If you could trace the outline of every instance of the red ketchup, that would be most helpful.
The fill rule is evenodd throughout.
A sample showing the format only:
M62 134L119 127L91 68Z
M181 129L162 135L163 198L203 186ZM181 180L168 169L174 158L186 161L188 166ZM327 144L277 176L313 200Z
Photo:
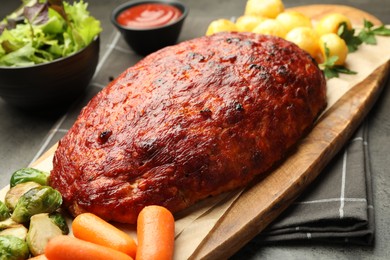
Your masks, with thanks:
M176 20L180 17L182 13L179 9L174 6L165 4L151 3L146 4L142 4L131 7L125 10L118 15L117 19L118 23L124 26L133 28L142 29L152 28L162 26L170 23Z

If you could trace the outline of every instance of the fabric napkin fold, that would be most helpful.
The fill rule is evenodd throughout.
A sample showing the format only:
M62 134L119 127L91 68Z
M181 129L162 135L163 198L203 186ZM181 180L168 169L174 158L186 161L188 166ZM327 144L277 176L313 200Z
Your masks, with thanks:
M371 246L374 236L374 216L373 197L371 179L370 161L368 149L368 125L365 121L360 127L346 146L328 165L312 185L276 220L270 226L254 239L254 243L268 243L284 241L303 241L307 240L362 244Z

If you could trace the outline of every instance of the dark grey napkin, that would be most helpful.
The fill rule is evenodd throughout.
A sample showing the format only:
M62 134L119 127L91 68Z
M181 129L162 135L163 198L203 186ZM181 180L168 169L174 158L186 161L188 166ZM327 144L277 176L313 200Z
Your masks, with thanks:
M368 130L367 123L363 123L343 150L333 159L316 180L281 216L256 238L257 242L301 241L304 240L338 242L371 245L374 237L374 212L370 165L368 150Z
M367 132L366 127L361 127L347 146L345 152L340 153L329 165L315 182L286 212L255 240L265 242L306 239L325 239L331 241L346 241L365 244L370 244L373 238L374 229L370 171L367 150ZM74 105L72 109L62 118L50 133L46 142L49 147L59 140L75 121L82 107L99 91L128 67L134 64L141 58L132 52L117 32L113 32L107 45L102 46L100 61L95 75L89 87L87 95Z

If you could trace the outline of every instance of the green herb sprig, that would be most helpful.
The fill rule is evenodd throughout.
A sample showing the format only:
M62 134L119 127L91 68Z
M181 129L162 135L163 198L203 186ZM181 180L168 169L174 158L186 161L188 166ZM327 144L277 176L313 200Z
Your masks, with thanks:
M327 79L338 77L340 73L345 74L351 74L349 75L357 74L357 72L351 70L341 65L335 65L336 61L340 58L339 57L335 55L330 57L330 51L328 47L327 47L325 42L324 46L325 52L325 62L319 65L322 70L323 70L324 74Z
M375 36L379 35L380 36L390 36L390 28L385 27L385 25L383 25L375 27L373 23L367 20L364 20L364 26L362 30L360 32L358 36L361 40L363 42L367 44L374 45L378 44Z
M390 28L388 28L384 25L376 26L370 21L364 19L363 24L364 26L360 32L356 34L356 30L354 28L350 29L348 28L346 23L344 21L339 25L338 34L346 43L349 53L357 51L361 44L377 45L377 41L376 36L390 36ZM345 74L356 74L358 73L349 69L344 66L339 65L335 65L335 63L339 58L336 56L329 57L330 52L325 43L324 50L325 48L325 63L320 64L320 68L324 71L325 77L328 79L338 77L340 73Z
M346 22L341 23L339 27L338 34L346 43L350 52L356 51L360 45L364 43L371 45L376 45L377 41L376 36L390 36L390 28L388 28L384 25L376 26L370 21L363 19L363 27L361 31L356 35L355 33L355 29L348 29Z
M339 25L338 34L345 42L347 44L348 50L351 54L351 52L355 52L363 42L359 36L355 35L355 30L354 28L350 29L348 29L347 24L346 22L343 22Z

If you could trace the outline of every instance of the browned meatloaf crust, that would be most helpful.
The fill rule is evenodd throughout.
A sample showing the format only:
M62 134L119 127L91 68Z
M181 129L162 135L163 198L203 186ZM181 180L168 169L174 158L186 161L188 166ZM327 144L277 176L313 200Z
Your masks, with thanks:
M65 206L75 215L86 211L95 213L105 219L134 224L139 211L147 204L160 204L175 212L183 209L203 198L245 185L257 175L263 173L283 158L311 127L326 105L326 83L322 73L310 56L296 46L280 38L244 33L221 33L210 37L202 37L163 49L148 56L134 66L128 69L92 99L82 111L74 125L60 142L53 161L54 165L50 178L50 184L62 193Z

